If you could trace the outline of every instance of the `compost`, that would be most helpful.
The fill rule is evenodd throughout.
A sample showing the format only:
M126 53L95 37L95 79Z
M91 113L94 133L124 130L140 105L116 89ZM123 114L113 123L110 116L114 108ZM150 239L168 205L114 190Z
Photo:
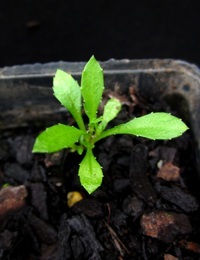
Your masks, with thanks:
M0 195L0 259L8 260L37 259L47 260L76 259L104 260L141 259L200 259L200 227L199 223L200 215L199 205L200 199L199 192L200 182L196 168L193 136L191 131L176 139L165 141L154 141L125 135L114 136L101 141L95 148L95 155L103 167L104 177L102 186L90 195L81 187L78 176L78 166L82 157L66 150L56 153L47 155L41 154L32 154L32 149L35 138L42 129L28 128L11 129L0 134L0 182L1 186ZM135 103L126 104L115 123L117 124L135 116L149 112L147 108L139 103L135 96ZM75 194L79 194L83 199L77 202L73 201Z

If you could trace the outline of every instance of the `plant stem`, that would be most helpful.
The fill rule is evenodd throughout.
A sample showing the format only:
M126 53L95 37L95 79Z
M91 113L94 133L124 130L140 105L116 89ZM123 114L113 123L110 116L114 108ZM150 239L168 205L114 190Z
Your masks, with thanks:
M101 133L101 134L94 138L93 143L96 143L98 141L111 135L115 135L116 134L115 131L112 130L115 128L110 128L112 129L109 129Z
M76 117L76 121L78 125L81 130L86 131L85 125L81 114L77 119Z

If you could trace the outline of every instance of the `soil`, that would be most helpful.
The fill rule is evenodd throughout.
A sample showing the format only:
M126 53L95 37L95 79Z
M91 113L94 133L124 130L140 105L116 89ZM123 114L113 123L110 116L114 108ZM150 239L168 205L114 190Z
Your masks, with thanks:
M25 128L11 130L1 133L0 140L0 182L1 186L0 195L0 259L25 259L52 259L56 260L67 259L109 259L200 259L200 229L199 222L200 212L199 205L200 199L198 191L200 183L195 165L195 160L192 135L189 131L179 138L166 141L155 141L129 136L116 136L100 141L95 150L95 155L103 167L104 177L102 186L90 195L81 187L77 173L81 156L77 155L66 150L51 155L37 154L32 154L31 150L35 138L41 129ZM117 124L134 116L148 112L148 108L135 97L129 105L125 104L121 113L115 123ZM84 198L71 206L76 196Z

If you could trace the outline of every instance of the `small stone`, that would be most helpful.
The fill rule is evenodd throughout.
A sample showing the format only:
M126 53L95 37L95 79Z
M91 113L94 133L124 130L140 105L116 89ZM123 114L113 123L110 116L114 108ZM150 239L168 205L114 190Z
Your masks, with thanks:
M170 254L165 254L164 256L164 260L178 260L178 258Z
M179 180L180 178L180 168L174 165L170 162L168 162L163 165L162 165L157 174L157 177L160 178L161 178L167 181L174 181L174 182Z
M0 218L2 218L6 216L7 214L17 210L21 208L25 205L25 198L27 197L28 193L26 187L23 185L22 185L15 187L11 186L4 188L3 187L0 191Z
M187 216L183 214L179 214L172 212L156 211L152 211L154 212L147 213L143 215L140 222L143 230L143 232L145 235L153 237L165 242L171 243L179 235L183 235L191 232L192 228L189 220Z

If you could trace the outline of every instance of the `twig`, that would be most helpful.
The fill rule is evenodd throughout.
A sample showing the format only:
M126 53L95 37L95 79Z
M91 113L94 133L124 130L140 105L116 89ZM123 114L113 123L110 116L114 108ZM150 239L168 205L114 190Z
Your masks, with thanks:
M117 248L119 252L121 257L124 257L125 253L129 254L130 256L130 252L129 251L123 243L119 238L116 233L106 221L105 224L105 225L109 231L114 243L116 248Z

